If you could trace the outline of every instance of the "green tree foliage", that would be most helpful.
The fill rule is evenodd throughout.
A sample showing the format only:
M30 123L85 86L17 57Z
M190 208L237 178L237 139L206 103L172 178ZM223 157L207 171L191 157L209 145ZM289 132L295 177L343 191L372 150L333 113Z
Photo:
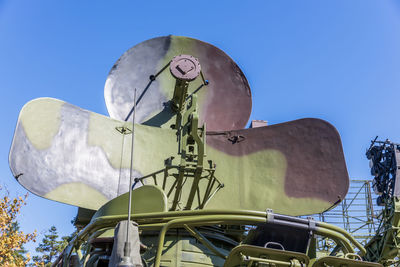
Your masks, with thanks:
M58 240L59 236L57 230L55 226L52 226L48 231L48 233L44 235L44 237L41 242L36 249L36 252L38 252L42 255L38 256L34 256L33 259L34 264L38 266L50 266L52 262L56 259L58 254L65 248L64 243L62 240Z
M41 254L33 257L33 266L43 266L47 267L52 265L50 264L55 261L60 253L61 253L71 240L75 236L76 232L74 232L70 235L59 238L56 226L52 226L47 232L41 242L35 250Z

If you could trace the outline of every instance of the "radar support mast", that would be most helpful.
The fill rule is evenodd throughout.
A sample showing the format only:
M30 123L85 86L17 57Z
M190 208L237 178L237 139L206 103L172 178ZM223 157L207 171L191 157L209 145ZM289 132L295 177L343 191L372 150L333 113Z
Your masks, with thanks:
M176 130L176 134L178 139L178 155L180 155L180 162L177 166L172 164L174 157L172 156L165 160L165 168L154 173L136 179L136 181L145 184L145 180L151 178L156 179L158 173L164 175L163 180L163 190L168 177L173 177L176 179L169 191L174 190L174 194L170 211L181 209L181 198L183 186L188 178L192 181L187 184L191 184L188 197L183 209L189 211L192 207L196 193L199 200L196 209L202 209L210 198L224 186L214 176L216 165L210 160L208 161L209 167L204 169L205 148L206 140L206 125L204 122L202 127L199 127L199 119L196 93L204 86L208 85L208 81L204 79L198 59L190 55L178 55L171 60L159 73L166 69L169 65L170 72L176 80L173 95L171 108L176 114L176 122L170 127ZM189 83L195 80L200 75L202 78L202 85L189 95L188 94ZM208 180L208 186L205 195L201 196L198 188L200 179ZM177 173L171 173L170 169L176 169ZM218 187L211 191L215 183ZM155 80L153 75L149 78Z

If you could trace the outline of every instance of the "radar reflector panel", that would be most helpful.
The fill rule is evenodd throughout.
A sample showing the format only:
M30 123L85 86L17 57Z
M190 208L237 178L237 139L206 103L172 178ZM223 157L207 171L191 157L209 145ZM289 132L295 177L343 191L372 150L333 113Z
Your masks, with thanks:
M113 66L106 80L104 91L106 106L111 117L120 120L128 120L132 113L133 101L133 89L136 88L138 93L136 120L140 123L153 126L169 127L171 119L174 115L168 107L173 96L175 79L166 68L173 58L180 55L190 55L200 62L203 79L197 79L190 83L188 94L196 92L198 98L200 123L206 122L207 129L212 131L241 129L245 127L251 112L251 91L245 75L233 60L221 50L211 44L187 37L175 36L166 36L147 40L133 47L124 53Z
M173 181L164 182L146 178L145 183L161 187L167 196L168 210L184 209L183 202L190 197L194 208L252 210L261 211L271 207L275 212L293 215L301 215L319 213L337 204L346 194L348 187L348 176L339 135L335 128L327 122L316 119L304 119L263 127L244 129L251 111L251 94L247 81L242 72L229 56L214 46L191 38L169 36L151 39L139 44L122 55L108 75L105 87L105 99L111 118L88 111L56 99L41 98L30 101L21 109L9 157L10 167L18 182L31 192L49 199L89 209L98 209L108 201L128 192L132 133L132 123L126 121L132 112L134 87L138 90L136 117L139 124L135 124L133 173L135 177L152 177L163 173L167 165L173 166L181 157L176 129L171 128L177 113L174 109L174 89L176 81L183 80L188 83L187 95L196 94L200 126L206 124L207 130L204 147L207 155L217 167L211 166L213 180L200 179L195 193L198 197L188 196L190 190L177 190ZM188 176L184 186L191 186L192 182ZM172 205L175 191L179 196Z

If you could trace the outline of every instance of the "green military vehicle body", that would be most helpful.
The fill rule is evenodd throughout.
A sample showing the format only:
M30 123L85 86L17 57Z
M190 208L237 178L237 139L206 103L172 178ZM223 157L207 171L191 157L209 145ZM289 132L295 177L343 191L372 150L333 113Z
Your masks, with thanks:
M167 36L148 40L128 50L112 68L105 84L105 98L110 117L99 115L53 98L41 98L30 101L21 110L10 152L10 166L14 175L25 188L39 196L80 207L75 224L80 231L53 265L58 266L344 266L377 266L388 265L390 259L368 257L373 249L366 249L347 232L337 226L303 217L310 214L320 213L337 205L346 195L349 185L349 180L339 134L333 126L322 120L309 118L268 126L245 129L251 110L251 91L245 76L229 56L214 46L191 38L175 36ZM320 238L331 239L336 245L335 249L323 253L317 250L316 242Z

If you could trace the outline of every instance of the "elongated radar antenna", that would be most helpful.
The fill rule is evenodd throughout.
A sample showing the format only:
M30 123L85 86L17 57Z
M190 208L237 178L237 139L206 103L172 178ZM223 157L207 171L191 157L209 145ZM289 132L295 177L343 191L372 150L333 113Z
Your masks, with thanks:
M133 174L134 152L134 148L135 124L136 102L136 87L134 90L134 103L132 121L132 130L131 137L132 135L131 146L131 158L130 169L129 186L128 215L128 220L126 232L126 241L124 245L124 258L123 256L121 263L117 266L122 267L128 267L133 266L130 256L131 249L130 238L130 220L131 216L132 198L132 186Z

